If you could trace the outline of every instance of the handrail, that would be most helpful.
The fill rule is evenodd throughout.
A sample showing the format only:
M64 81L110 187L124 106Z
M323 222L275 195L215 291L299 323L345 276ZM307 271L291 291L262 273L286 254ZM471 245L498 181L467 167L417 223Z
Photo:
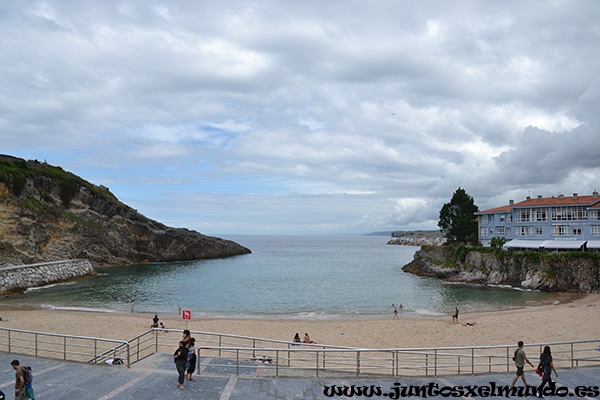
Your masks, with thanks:
M101 362L109 358L109 355L114 358L118 356L125 359L128 368L131 364L129 342L112 339L42 332L23 330L0 327L0 332L8 332L4 335L0 334L0 349L5 346L9 353L13 352L17 349L28 351L33 351L33 356L44 356L55 357L57 354L62 356L62 360L70 360L90 362L94 363ZM52 342L51 338L59 338L62 340Z
M413 375L438 375L446 373L459 374L474 373L508 372L513 365L511 350L517 347L513 345L488 346L388 349L349 348L345 349L304 348L283 350L276 347L254 348L252 354L247 347L197 346L198 354L205 354L205 360L210 359L210 354L219 353L231 354L227 362L221 364L213 359L202 368L198 368L199 373L213 366L221 370L235 367L236 374L245 369L254 369L259 366L266 370L273 370L275 376L280 376L283 371L293 374L303 371L312 371L317 377L323 373L351 373L357 375L368 373L376 373L398 377L401 373ZM585 340L579 341L530 344L524 347L541 349L546 345L554 346L554 362L564 367L577 367L581 365L600 365L599 340ZM257 357L256 352L263 355ZM235 358L234 365L230 362ZM263 360L272 362L262 363Z

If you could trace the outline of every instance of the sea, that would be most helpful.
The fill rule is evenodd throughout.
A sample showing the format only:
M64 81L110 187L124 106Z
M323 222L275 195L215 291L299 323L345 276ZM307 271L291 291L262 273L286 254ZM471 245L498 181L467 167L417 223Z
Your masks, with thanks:
M317 319L391 317L394 303L399 309L400 317L451 315L457 306L462 312L515 308L552 302L556 295L537 291L528 291L505 287L450 283L438 279L416 276L402 271L402 267L411 261L419 247L386 244L390 238L383 236L288 236L224 235L220 237L235 241L251 249L253 253L223 259L162 263L150 263L97 269L99 276L72 282L29 289L24 293L3 298L1 303L54 309L117 312L129 312L131 301L135 300L135 312L177 316L180 310L188 310L196 317L293 318Z

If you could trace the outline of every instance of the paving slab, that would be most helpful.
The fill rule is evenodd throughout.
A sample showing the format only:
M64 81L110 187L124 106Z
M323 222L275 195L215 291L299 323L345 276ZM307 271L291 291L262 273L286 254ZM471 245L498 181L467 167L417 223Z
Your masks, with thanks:
M260 375L261 367L243 369L244 373L237 377L234 367L211 367L211 365L224 365L226 360L220 359L209 359L201 360L203 371L201 375L196 375L194 382L186 381L184 391L177 389L177 373L170 354L158 353L138 362L131 367L111 365L98 365L0 352L0 390L7 394L7 399L13 399L14 371L10 365L10 360L19 359L22 365L30 365L33 370L35 394L38 400L63 400L67 399L96 400L122 399L127 400L176 399L233 400L273 399L279 400L322 399L342 399L393 398L395 391L402 387L435 385L439 388L446 386L468 386L510 385L514 373L502 373L471 375L453 375L433 377L388 377L366 378L340 377L316 378L307 374L303 377L277 378ZM575 391L578 386L600 387L600 368L584 368L559 370L558 386L566 387L565 397L600 399L600 395L577 396ZM531 371L527 371L527 383L538 385L541 379ZM349 392L352 385L366 391L359 394ZM346 392L338 395L330 389L334 388L341 391L346 388ZM429 396L426 398L447 398L447 396ZM468 399L473 396L461 396ZM419 396L411 398L424 398Z

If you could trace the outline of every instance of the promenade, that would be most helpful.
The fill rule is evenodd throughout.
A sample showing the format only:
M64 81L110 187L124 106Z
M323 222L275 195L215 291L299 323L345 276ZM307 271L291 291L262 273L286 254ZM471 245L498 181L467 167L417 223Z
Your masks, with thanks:
M67 399L90 400L106 400L111 399L130 400L175 399L236 400L269 399L295 400L336 398L341 399L365 399L367 396L325 396L324 391L326 386L370 386L381 387L382 395L370 398L389 398L396 381L403 386L437 384L439 388L447 386L465 386L469 385L488 386L493 382L497 385L510 385L514 373L503 373L472 375L451 375L436 377L416 377L395 379L391 377L369 378L316 378L311 376L292 378L276 378L261 376L261 368L245 370L243 375L235 376L235 369L212 368L210 364L205 366L201 375L196 375L194 382L185 381L185 391L177 388L177 375L171 354L157 353L135 364L130 368L119 366L98 365L27 356L12 353L0 352L0 389L7 395L7 399L13 399L14 372L9 362L16 358L24 365L33 367L34 387L37 400L63 400ZM557 387L567 387L566 397L593 399L590 395L579 397L574 393L577 386L600 386L600 368L560 369ZM540 384L540 378L530 369L525 372L529 384ZM445 396L434 396L429 398L442 398Z

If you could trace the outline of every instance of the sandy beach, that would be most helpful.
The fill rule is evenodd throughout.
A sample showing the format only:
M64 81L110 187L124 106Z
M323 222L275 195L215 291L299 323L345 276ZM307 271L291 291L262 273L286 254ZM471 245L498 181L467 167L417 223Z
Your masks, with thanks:
M400 310L400 320L393 320L391 311L388 319L374 318L334 319L328 320L302 319L214 318L195 318L187 324L191 330L234 334L280 340L290 340L297 331L301 336L306 332L317 342L323 344L369 348L400 348L515 344L519 339L527 343L544 343L577 340L600 339L600 294L581 295L563 294L555 304L498 311L460 314L460 323L471 322L474 326L462 326L453 322L450 314L446 316L414 318L403 318ZM124 340L128 340L148 330L152 322L153 314L68 311L17 307L0 304L0 326L7 328ZM166 327L173 329L185 329L185 323L180 317L158 315Z

